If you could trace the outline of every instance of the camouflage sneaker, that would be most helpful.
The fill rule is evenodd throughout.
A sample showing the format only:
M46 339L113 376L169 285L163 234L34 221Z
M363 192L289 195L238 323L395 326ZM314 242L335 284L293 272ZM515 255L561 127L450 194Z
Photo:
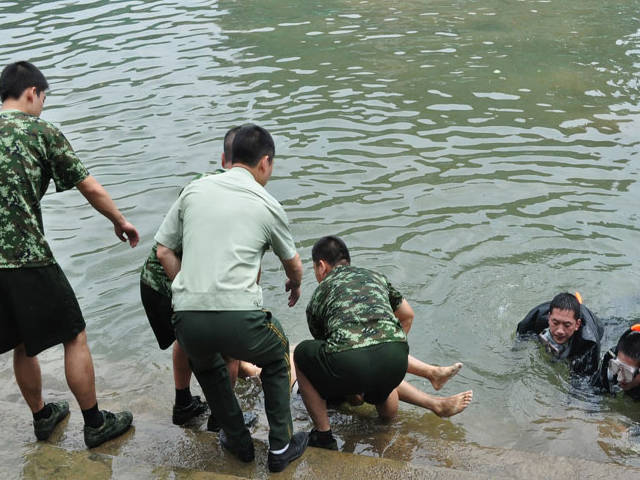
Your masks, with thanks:
M250 428L257 422L258 416L253 412L243 412L243 416L244 422L245 427ZM220 424L217 421L213 415L210 415L207 424L207 430L211 432L219 432L221 428Z
M125 411L116 414L103 410L101 412L105 421L100 427L94 428L84 425L84 436L85 444L90 448L95 447L123 433L130 428L133 416L131 412Z
M69 411L69 407L68 402L64 401L63 402L51 403L48 404L52 412L49 418L33 421L34 430L37 439L41 441L46 440L51 436L56 425L68 415Z
M199 396L193 396L191 402L185 406L173 405L172 423L176 425L183 425L192 419L208 411L208 406L206 402L201 401Z
M321 439L320 431L319 433L314 427L309 433L309 437L308 446L319 448L322 448L330 450L338 450L337 440L331 434L330 440L325 439Z

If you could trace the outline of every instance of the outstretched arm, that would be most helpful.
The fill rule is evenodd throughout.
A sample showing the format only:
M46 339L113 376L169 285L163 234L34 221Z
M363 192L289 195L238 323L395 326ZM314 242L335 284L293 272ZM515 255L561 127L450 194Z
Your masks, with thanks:
M297 302L301 293L301 283L303 270L301 261L298 253L291 259L285 260L280 259L283 266L287 277L288 278L285 284L285 291L289 292L289 298L288 303L289 307L293 307Z
M411 307L407 301L403 299L403 300L399 307L395 310L394 314L399 321L405 333L408 334L412 324L414 317L414 313Z
M95 178L90 175L76 185L77 188L92 206L96 210L107 218L113 223L116 236L122 241L129 241L131 247L135 247L138 243L139 239L139 235L135 227L127 221L117 208L107 192Z

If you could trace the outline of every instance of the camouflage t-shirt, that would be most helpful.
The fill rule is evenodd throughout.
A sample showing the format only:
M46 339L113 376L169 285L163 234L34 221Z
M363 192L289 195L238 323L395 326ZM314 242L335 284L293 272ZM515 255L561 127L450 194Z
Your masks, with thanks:
M141 275L141 282L166 297L171 298L172 294L171 289L171 281L167 276L165 271L162 265L157 258L157 243L155 243L148 258L146 260L142 268ZM199 174L190 181L192 182L211 174L209 173L202 174ZM227 170L221 169L216 169L212 174L218 174L223 173ZM181 257L181 250L176 252L179 257Z
M86 169L78 158L67 140L57 127L37 117L15 110L0 111L0 268L38 267L55 263L53 255L44 235L40 201L46 192L51 179L55 182L56 190L63 191L74 187L89 175Z
M403 297L382 274L362 268L340 265L333 268L316 289L307 307L306 313L309 329L313 337L327 342L325 349L328 354L347 350L371 346L387 342L406 342L406 336L393 312L401 306Z

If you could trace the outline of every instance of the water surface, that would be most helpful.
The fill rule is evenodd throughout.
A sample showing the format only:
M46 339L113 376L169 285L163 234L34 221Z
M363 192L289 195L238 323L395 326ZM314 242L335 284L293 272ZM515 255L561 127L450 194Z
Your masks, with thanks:
M327 0L297 4L275 0L169 2L165 1L82 1L77 2L7 1L0 3L1 63L28 58L46 73L52 88L42 117L60 125L93 175L102 182L143 237L135 251L119 244L105 219L95 214L76 191L46 196L44 203L46 231L57 258L73 284L87 320L101 405L130 408L143 420L168 423L173 391L169 353L159 351L139 301L138 274L161 220L180 190L195 174L218 167L224 132L233 125L255 121L272 131L276 142L276 166L268 190L285 205L306 268L302 301L292 309L287 309L283 272L273 254L264 258L265 302L283 323L293 344L309 337L303 310L315 285L309 258L312 243L323 234L341 234L352 249L353 263L382 271L403 293L417 312L409 343L414 356L439 365L464 360L465 368L443 391L446 396L471 387L475 393L473 406L453 420L442 420L406 405L392 427L381 427L368 409L362 417L349 410L334 413L331 418L343 450L438 465L437 439L564 455L639 466L640 444L626 430L640 422L639 406L619 397L602 399L567 383L567 368L546 360L535 343L515 344L515 325L530 309L561 291L580 291L591 309L605 320L607 349L640 313L637 289L640 102L640 29L638 1L408 1L393 5L380 1ZM61 348L54 348L41 355L47 399L70 398L62 376ZM13 378L10 354L0 358L1 401L22 402ZM243 406L260 408L257 389L251 384L240 388ZM300 399L294 398L295 428L311 428ZM266 440L265 416L254 436ZM32 440L24 407L25 443ZM433 394L423 380L410 381Z

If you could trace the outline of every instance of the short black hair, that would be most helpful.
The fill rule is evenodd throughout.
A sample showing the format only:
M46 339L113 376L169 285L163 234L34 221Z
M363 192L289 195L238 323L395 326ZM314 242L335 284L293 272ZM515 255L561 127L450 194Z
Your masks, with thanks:
M323 260L333 267L339 264L343 264L350 265L350 255L347 246L343 240L336 236L326 236L319 239L314 245L312 249L312 261L317 264L321 260Z
M640 332L633 331L621 338L618 344L618 353L622 353L637 362L640 362Z
M241 126L235 126L229 129L225 135L223 145L225 158L229 161L232 159L232 144L234 140L236 133L240 130Z
M559 294L555 296L551 302L549 310L550 314L554 309L565 310L569 310L573 312L574 319L576 320L581 319L580 304L576 297L573 294L566 292Z
M275 153L275 146L272 138L267 130L254 124L248 124L242 126L236 133L232 145L232 164L240 163L250 167L256 166L261 158L266 155L269 157L269 162L272 163Z
M48 83L45 77L39 69L29 62L25 61L19 61L5 66L0 76L0 101L4 102L7 98L18 100L26 89L31 87L35 87L38 94L49 89Z

